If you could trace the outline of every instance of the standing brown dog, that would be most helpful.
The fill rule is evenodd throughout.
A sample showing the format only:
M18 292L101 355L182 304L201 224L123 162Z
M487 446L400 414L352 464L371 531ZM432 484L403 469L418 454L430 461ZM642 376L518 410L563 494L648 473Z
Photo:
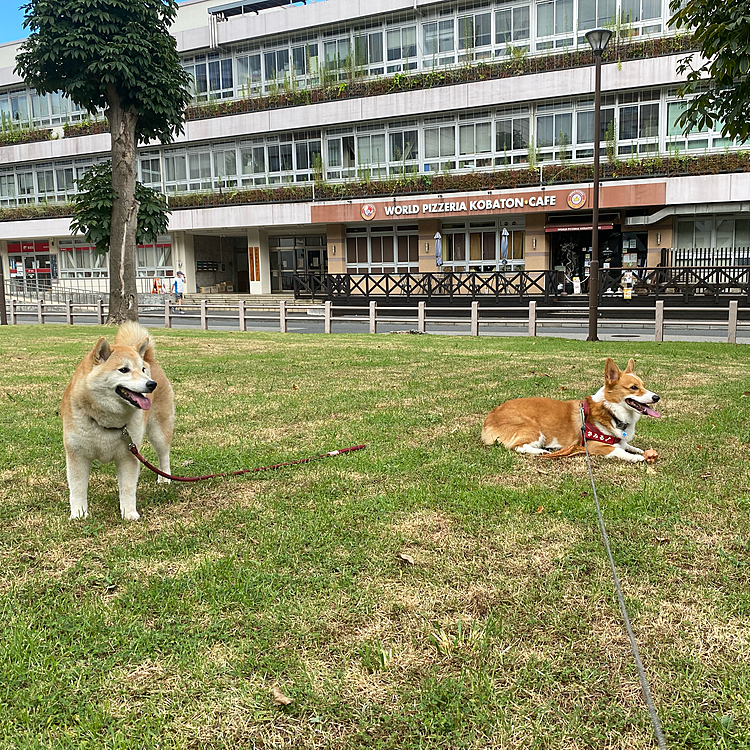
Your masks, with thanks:
M136 488L141 465L128 449L128 442L122 434L126 427L131 440L140 448L145 431L157 453L160 469L170 474L170 449L174 426L174 397L171 385L161 367L155 362L153 343L146 329L136 323L127 322L119 328L112 347L103 336L78 366L63 396L61 409L70 499L70 519L88 517L88 502L87 495L90 467L93 461L116 462L121 515L126 520L138 520L139 515L136 509ZM170 482L160 476L158 482Z

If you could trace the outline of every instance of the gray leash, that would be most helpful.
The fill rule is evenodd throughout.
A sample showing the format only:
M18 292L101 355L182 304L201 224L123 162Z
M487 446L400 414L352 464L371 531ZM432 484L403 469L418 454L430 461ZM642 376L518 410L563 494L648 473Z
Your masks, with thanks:
M632 629L610 547L608 536L605 528L594 481L584 426L585 418L581 407L582 436L588 468L600 529L607 554L615 586L620 607L630 642L644 696L650 715L654 731L660 750L667 750L661 726L656 709L652 700L648 682Z

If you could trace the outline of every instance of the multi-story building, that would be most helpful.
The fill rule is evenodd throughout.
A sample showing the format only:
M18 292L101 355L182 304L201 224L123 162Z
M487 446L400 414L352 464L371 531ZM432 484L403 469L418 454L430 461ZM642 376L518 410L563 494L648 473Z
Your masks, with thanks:
M585 278L591 243L591 166L594 150L594 66L584 32L600 24L615 30L602 70L600 241L604 264L750 263L750 160L739 145L713 129L683 133L676 123L686 104L677 94L679 61L691 47L690 35L670 28L668 0L330 0L302 5L284 0L247 0L219 5L213 0L183 2L173 29L184 66L192 76L195 104L188 112L184 132L171 145L145 144L139 150L139 180L170 195L173 208L167 235L137 250L140 291L156 290L182 268L190 291L205 287L263 294L284 289L290 273L436 272L436 237L442 245L443 270L492 272L565 268ZM107 263L80 237L71 236L68 202L79 177L93 163L108 158L110 139L102 120L94 122L62 95L36 95L13 71L18 42L0 47L0 252L6 274L14 283L107 289Z

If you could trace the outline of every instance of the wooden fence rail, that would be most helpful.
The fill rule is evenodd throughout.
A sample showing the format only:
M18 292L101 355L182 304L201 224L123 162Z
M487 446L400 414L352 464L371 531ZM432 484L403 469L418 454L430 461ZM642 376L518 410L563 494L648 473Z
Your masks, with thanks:
M336 306L329 300L322 304L288 305L286 301L252 304L240 299L237 305L222 303L212 304L204 299L198 304L184 304L179 310L173 301L166 298L163 309L142 310L141 319L162 322L164 328L172 328L175 319L197 322L201 330L209 330L212 322L223 321L235 320L239 331L247 331L249 322L277 322L280 333L288 333L290 322L322 320L324 333L331 334L335 323L351 322L367 325L370 333L377 333L380 324L416 326L417 333L427 333L429 327L441 324L452 324L464 327L469 335L479 336L482 329L493 325L525 327L530 337L536 337L543 327L581 328L587 325L589 309L582 307L544 306L530 300L527 308L512 308L512 315L502 315L494 305L482 308L478 300L463 308L432 306L428 308L425 300L408 306L379 306L375 300L365 306ZM656 300L653 318L640 318L632 324L653 326L655 342L663 342L665 329L670 327L727 329L727 343L736 343L738 328L750 328L750 320L740 320L738 302L732 299L726 308L710 308L713 319L686 319L685 314L708 311L705 307L673 307L665 309L664 300ZM104 325L106 308L100 299L96 304L61 303L33 302L10 300L8 321L12 325L18 325L19 321L43 324L52 322L73 325L82 318ZM621 317L612 317L609 313L622 314L622 307L599 307L600 327L628 325ZM566 317L546 317L544 313L552 313ZM667 317L678 310L682 317Z

